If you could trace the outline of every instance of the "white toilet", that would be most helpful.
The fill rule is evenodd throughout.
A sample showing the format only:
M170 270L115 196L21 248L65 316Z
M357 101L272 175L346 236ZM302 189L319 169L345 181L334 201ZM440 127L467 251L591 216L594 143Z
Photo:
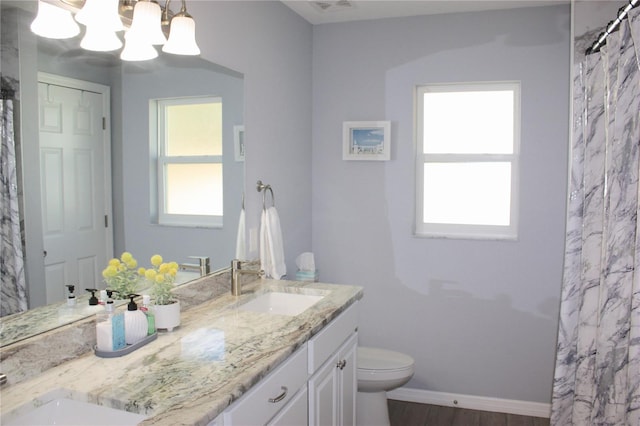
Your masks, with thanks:
M357 425L362 426L389 426L389 419L386 392L401 386L408 382L414 373L414 361L412 357L398 352L383 349L368 347L357 347L357 384L358 388L357 397Z

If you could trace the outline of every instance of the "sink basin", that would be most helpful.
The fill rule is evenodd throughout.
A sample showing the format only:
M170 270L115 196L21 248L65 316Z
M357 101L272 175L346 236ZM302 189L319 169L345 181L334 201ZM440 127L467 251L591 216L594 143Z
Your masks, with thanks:
M123 425L136 425L147 418L143 415L124 411L87 402L79 401L64 397L58 397L36 407L24 407L19 410L20 414L15 417L1 420L4 426L33 425L45 426L50 425L103 425L108 426Z
M243 304L238 307L239 310L290 316L295 316L300 314L323 298L323 295L312 295L295 293L275 292L269 292L259 296L255 299Z

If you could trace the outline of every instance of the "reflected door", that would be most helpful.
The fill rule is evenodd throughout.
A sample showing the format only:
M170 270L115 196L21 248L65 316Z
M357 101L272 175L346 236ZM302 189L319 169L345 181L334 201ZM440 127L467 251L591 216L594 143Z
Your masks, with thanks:
M41 191L46 289L47 303L62 301L65 296L65 285L76 285L76 295L85 294L84 288L97 288L102 280L101 271L110 256L107 233L111 231L108 222L107 190L109 186L107 180L110 173L105 164L105 139L105 126L108 101L108 94L81 89L84 82L65 80L69 87L41 80L39 84L39 120Z

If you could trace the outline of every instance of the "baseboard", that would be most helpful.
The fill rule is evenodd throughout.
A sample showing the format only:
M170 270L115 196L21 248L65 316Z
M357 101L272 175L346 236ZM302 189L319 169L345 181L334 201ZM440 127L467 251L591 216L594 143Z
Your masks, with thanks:
M551 409L550 404L534 402L465 395L406 388L400 388L387 392L388 399L444 406L457 407L485 411L505 413L523 415L536 417L549 418Z

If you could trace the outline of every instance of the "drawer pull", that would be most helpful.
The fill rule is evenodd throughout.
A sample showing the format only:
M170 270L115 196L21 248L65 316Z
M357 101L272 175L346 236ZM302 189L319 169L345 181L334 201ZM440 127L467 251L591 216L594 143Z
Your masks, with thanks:
M270 398L267 400L271 403L277 403L281 401L286 397L288 390L288 388L284 386L280 387L283 391L281 394L274 398Z

